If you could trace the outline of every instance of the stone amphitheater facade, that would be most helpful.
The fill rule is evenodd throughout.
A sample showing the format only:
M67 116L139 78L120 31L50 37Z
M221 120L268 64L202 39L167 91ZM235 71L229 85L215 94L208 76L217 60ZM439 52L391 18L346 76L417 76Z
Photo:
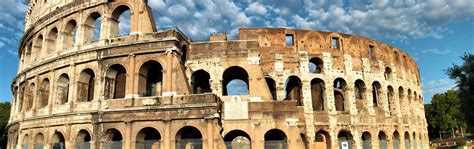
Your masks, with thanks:
M211 34L209 41L196 42L186 36L176 28L158 30L146 0L30 0L26 16L25 33L19 46L19 66L17 75L12 82L13 104L8 129L8 149L55 148L101 149L116 148L204 148L209 149L234 148L307 148L311 149L332 148L364 148L413 149L429 147L419 71L414 59L402 50L368 38L340 33L279 28L240 28L237 40L228 40L226 34ZM130 12L130 34L120 35L119 17L125 12ZM94 34L95 27L100 27L100 34Z

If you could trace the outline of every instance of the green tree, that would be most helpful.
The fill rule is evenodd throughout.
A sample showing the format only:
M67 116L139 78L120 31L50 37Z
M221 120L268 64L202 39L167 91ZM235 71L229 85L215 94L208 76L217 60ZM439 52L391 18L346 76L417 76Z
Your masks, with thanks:
M7 133L6 126L8 122L10 114L10 108L11 106L9 102L4 102L6 103L0 103L0 148L6 148L7 140Z
M461 65L455 65L452 67L448 68L447 72L450 78L456 80L457 86L460 92L461 104L461 109L465 116L465 118L469 125L468 127L471 132L474 132L474 76L474 55L472 54L466 53L461 57L464 61L465 62Z
M458 131L465 130L467 124L464 119L464 113L460 109L461 105L459 97L459 92L454 90L448 90L446 93L435 94L432 98L431 104L426 106L426 114L429 127L429 132L431 137L438 137L439 135L438 131L447 131L456 130Z

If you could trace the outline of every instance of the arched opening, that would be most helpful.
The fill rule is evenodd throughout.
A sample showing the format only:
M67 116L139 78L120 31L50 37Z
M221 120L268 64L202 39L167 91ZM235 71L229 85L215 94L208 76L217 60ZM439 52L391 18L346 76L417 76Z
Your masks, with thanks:
M84 26L84 34L85 38L84 39L84 43L91 43L99 40L100 39L101 25L101 14L97 12L92 12L86 20Z
M362 135L362 145L363 149L372 149L372 138L370 133L368 132L364 132Z
M112 14L111 30L111 34L113 38L114 37L129 35L131 31L130 29L131 15L131 11L129 7L124 5L121 5L114 10Z
M49 93L50 87L50 83L49 79L45 78L45 80L44 78L39 89L38 96L40 98L38 102L38 108L42 108L48 105L49 100L49 96L50 92Z
M287 79L285 87L286 95L286 96L285 100L294 100L297 102L297 106L302 106L302 84L300 79L296 76L291 76Z
M330 149L331 146L330 137L329 133L325 131L321 130L317 132L315 136L315 147L313 148L318 149Z
M78 96L77 97L79 102L90 101L92 101L94 98L95 80L95 74L92 69L84 69L80 74L79 79L77 83L78 84L77 89Z
M187 46L183 46L181 50L181 62L184 64L186 64L187 56L188 49Z
M52 54L50 53L56 51L57 45L58 33L58 29L56 27L52 29L51 30L48 35L46 40L46 44L47 48L46 53Z
M31 41L27 44L26 48L25 57L24 59L25 63L29 63L35 58L32 58L32 52L33 44Z
M366 95L365 96L366 90L366 88L365 83L361 80L359 79L355 81L354 90L354 94L356 99L362 100L365 99Z
M68 48L72 47L76 44L77 36L76 38L77 28L77 24L75 20L70 20L66 25L66 27L63 33L64 34L63 37L64 48Z
M37 149L43 149L45 144L45 142L44 137L42 133L38 133L35 138L34 143L34 147Z
M387 93L388 107L390 112L390 116L391 115L396 113L396 108L394 98L394 90L392 86L388 86L387 89Z
M160 144L161 136L159 132L156 129L149 127L141 129L136 137L136 149L158 149L160 148Z
M390 67L386 67L385 70L384 74L385 80L391 80L392 71Z
M338 78L334 80L333 86L335 103L336 111L344 111L348 108L344 107L348 104L345 103L345 99L344 94L347 87L345 80L341 78Z
M31 83L28 88L27 94L26 98L27 96L27 101L25 103L25 110L31 110L33 106L33 102L35 101L34 97L34 93L36 89L36 87L34 83Z
M163 81L162 82L163 76L163 68L162 66L159 62L151 60L144 63L141 67L139 71L139 92L142 96L146 97L153 96L160 96L162 91L162 87Z
M388 148L387 138L384 132L380 131L378 137L379 142L379 146L381 149L385 149Z
M409 149L411 145L410 142L411 144L410 140L410 136L408 132L405 132L404 137L404 139L405 149Z
M25 92L25 87L24 83L20 83L19 91L18 96L19 96L18 99L18 108L17 112L23 111L24 109L24 105L22 104L26 104L23 102L25 102L24 95L26 91Z
M405 95L404 97L404 91L403 87L400 86L398 90L399 100L400 104L401 112L402 115L406 115L407 110L406 107L407 109L406 105L407 103L405 99L404 100Z
M249 78L248 74L245 69L242 68L237 66L233 66L226 69L223 74L223 94L224 96L231 95L248 95L249 93L249 82L248 78Z
M346 131L340 131L338 134L338 140L340 148L345 149L350 149L354 148L352 147L353 143L352 145L353 139L351 133Z
M126 70L123 66L119 64L115 64L110 67L107 71L107 72L105 80L105 98L108 99L116 99L123 98L125 97L126 87L126 78L127 74Z
M227 149L250 149L251 147L251 139L249 135L245 132L240 130L232 130L225 135L224 139Z
M312 103L313 111L324 111L325 109L324 105L325 101L324 100L324 96L325 84L323 80L318 78L316 78L311 81L311 91Z
M192 81L193 93L196 94L200 94L208 92L212 92L211 87L210 78L210 74L207 72L203 70L194 71L191 77Z
M412 94L411 89L408 89L407 98L408 96L408 103L411 103Z
M57 102L56 104L60 104L60 105L64 104L68 102L69 92L69 78L67 74L61 74L57 82L56 96Z
M21 143L23 143L21 145L22 149L29 149L29 137L27 133L26 135L24 135Z
M43 35L39 35L36 39L34 44L34 48L33 53L34 54L33 59L35 59L34 61L41 56L41 55L43 51L42 52L44 37L43 39Z
M379 95L382 94L381 87L380 83L376 81L374 83L373 81L372 88L372 93L373 103L373 107L378 107L379 105L380 98Z
M271 129L265 133L264 138L265 149L287 149L288 147L287 138L286 134L282 131L278 129Z
M65 149L65 139L62 133L60 132L55 132L53 136L51 141L52 149Z
M416 134L414 131L412 136L413 138L413 148L416 149L418 148L418 143L417 139Z
M311 59L310 60L308 65L309 71L309 72L314 73L320 73L322 72L324 63L323 62L320 58L316 57L315 57Z
M121 149L122 147L122 139L123 141L122 134L116 129L112 129L114 128L107 130L104 135L105 135L105 141L101 142L103 143L103 148L108 149Z
M398 132L396 130L393 134L393 140L392 138L393 142L392 141L393 144L393 149L400 149L400 136Z
M300 137L301 141L297 141L301 143L299 143L300 148L302 145L304 149L308 149L310 147L308 146L309 144L308 140L305 134L304 133L300 133Z
M80 130L76 137L76 141L75 148L78 149L89 149L91 145L90 146L91 137L88 131L86 130Z
M200 131L196 128L191 126L187 126L182 128L177 132L176 137L176 148L179 149L192 149L196 148L197 149L201 149L202 147L202 135Z
M269 77L265 77L266 82L270 92L272 96L272 100L276 101L277 100L276 89L276 85L275 81L271 78Z

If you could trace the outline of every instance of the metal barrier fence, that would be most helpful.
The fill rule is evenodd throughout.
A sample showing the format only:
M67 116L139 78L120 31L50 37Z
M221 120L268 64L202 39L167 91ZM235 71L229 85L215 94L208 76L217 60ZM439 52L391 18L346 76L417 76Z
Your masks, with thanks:
M35 149L44 149L44 144L35 144L34 147L35 145Z
M340 148L343 149L352 149L352 143L348 141L339 141Z
M265 141L265 148L268 149L287 149L288 147L288 145L286 141L282 140L283 141Z
M22 149L29 149L29 145L27 144L23 144L21 145Z
M410 141L406 139L405 142L405 149L409 149L410 147Z
M418 143L416 139L414 139L414 141L413 145L414 149L418 149Z
M251 144L248 142L237 142L227 141L229 142L225 142L226 148L229 149L251 149Z
M366 141L362 141L362 145L363 149L372 149L372 144L370 140L364 140Z
M400 149L400 141L398 140L393 140L393 149Z
M120 141L104 141L106 142L102 142L102 145L104 149L122 149L122 142Z
M136 141L136 146L135 144L136 149L160 149L160 143L159 141L161 140L146 140L144 141Z
M75 145L75 149L90 149L90 142L84 142L80 143L76 143Z
M52 145L52 149L65 149L65 145L62 141L61 143L53 143Z
M182 140L177 140L176 143L176 149L200 149L204 148L202 146L202 140L200 139L180 139Z
M388 148L388 144L386 140L379 140L379 148L382 149L387 149Z

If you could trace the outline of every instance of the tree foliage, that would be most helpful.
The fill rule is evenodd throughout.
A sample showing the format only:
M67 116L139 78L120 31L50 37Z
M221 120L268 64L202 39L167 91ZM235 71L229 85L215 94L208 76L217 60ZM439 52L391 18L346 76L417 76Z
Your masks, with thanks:
M461 131L461 128L465 129L467 125L464 119L464 113L460 109L461 105L459 96L459 92L454 90L448 90L447 92L439 94L435 94L432 98L431 105L427 105L425 111L426 109L426 115L430 130L430 134L432 137L436 137L439 131L445 131L453 129Z
M474 55L472 54L466 53L461 57L464 61L462 65L455 65L452 67L448 68L447 72L450 78L456 80L457 86L460 92L461 111L464 113L466 121L467 121L469 125L468 127L471 132L474 132Z
M10 108L11 106L9 102L5 102L7 103L0 103L0 148L6 148L7 138L7 133L6 126L8 122L10 114Z

